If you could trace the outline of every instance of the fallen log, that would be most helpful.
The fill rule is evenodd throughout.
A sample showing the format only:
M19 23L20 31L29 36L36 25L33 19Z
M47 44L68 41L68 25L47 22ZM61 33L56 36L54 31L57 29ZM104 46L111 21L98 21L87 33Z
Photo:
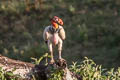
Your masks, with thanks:
M39 63L41 64L37 65L31 63L23 62L18 60L14 60L4 56L0 55L0 67L6 71L13 71L11 70L15 69L13 72L13 74L18 75L23 79L26 80L33 80L34 77L36 80L48 80L52 79L53 76L54 78L54 72L55 74L57 70L57 74L58 72L62 72L59 74L61 76L61 80L82 80L81 76L77 75L74 73L73 73L68 69L66 60L62 59L64 60L59 60L55 61L55 63L54 64L50 64L46 65Z

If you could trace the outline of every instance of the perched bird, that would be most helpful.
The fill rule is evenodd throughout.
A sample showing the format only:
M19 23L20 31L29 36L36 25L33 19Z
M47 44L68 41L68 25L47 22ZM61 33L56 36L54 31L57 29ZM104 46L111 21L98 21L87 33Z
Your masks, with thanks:
M62 19L56 16L55 16L49 21L51 21L51 25L50 25L46 27L45 28L43 34L43 38L46 43L47 43L49 51L51 56L51 60L50 63L54 63L53 52L53 46L58 46L59 59L61 60L62 59L61 54L63 43L63 39L64 41L66 37L64 28L63 27L63 23Z

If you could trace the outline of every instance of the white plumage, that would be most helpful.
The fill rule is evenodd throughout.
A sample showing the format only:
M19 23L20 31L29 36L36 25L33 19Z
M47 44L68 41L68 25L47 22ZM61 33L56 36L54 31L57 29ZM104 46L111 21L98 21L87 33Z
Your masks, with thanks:
M51 54L51 62L54 62L53 55L53 46L57 46L56 45L58 46L59 58L60 59L62 59L61 54L62 49L63 41L64 40L66 36L65 37L65 32L62 26L59 26L59 29L54 32L51 30L53 29L52 24L51 26L47 26L44 30L43 35L44 40L47 41L48 48Z

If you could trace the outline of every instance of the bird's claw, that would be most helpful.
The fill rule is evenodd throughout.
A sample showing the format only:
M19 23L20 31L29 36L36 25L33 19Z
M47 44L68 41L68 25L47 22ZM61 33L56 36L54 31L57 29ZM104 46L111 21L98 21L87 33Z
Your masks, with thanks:
M51 59L50 64L54 64L55 62L56 61L52 60Z
M59 58L60 62L61 61L65 60L63 58Z

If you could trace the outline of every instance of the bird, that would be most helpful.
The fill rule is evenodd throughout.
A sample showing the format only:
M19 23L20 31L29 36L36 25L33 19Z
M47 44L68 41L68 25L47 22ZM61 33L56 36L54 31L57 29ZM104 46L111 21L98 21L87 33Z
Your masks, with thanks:
M54 57L53 54L54 47L53 46L57 47L56 46L58 47L59 60L62 60L63 59L61 55L62 52L63 42L66 38L66 34L64 29L63 26L63 20L57 16L54 16L54 17L50 19L51 25L50 25L46 27L45 28L43 32L43 38L48 47L50 54L51 58L50 62L51 64L55 62L54 58L52 57Z

